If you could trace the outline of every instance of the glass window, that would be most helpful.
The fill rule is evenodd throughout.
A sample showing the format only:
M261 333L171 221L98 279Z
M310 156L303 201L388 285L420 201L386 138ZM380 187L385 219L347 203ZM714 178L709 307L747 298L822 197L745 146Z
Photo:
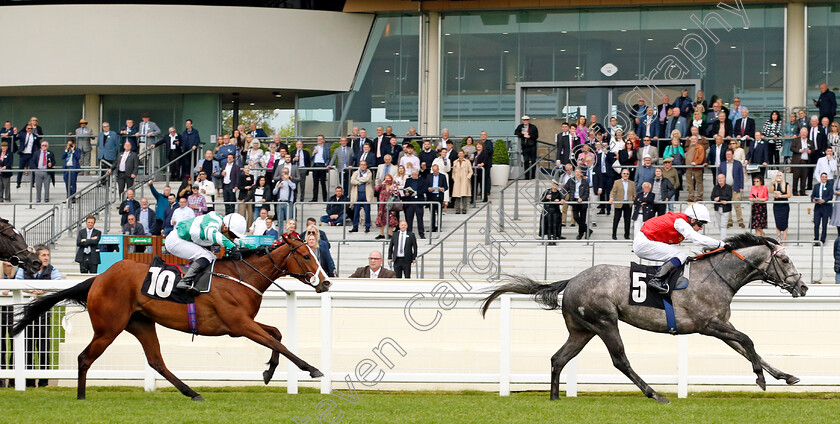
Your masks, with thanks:
M809 6L807 10L807 59L808 63L807 72L807 98L809 102L807 107L815 111L817 110L809 100L819 98L819 84L826 82L830 90L837 93L840 86L840 72L834 74L834 69L840 65L840 45L837 41L840 37L840 6L823 6L813 7Z

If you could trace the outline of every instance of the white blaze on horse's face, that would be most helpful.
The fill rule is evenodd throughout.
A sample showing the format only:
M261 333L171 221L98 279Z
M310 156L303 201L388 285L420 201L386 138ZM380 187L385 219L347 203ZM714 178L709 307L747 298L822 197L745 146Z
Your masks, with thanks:
M309 284L314 287L318 287L321 281L327 282L329 281L329 277L324 270L321 265L318 257L309 245L306 246L309 251L311 256L315 261L318 266L316 273L309 279Z

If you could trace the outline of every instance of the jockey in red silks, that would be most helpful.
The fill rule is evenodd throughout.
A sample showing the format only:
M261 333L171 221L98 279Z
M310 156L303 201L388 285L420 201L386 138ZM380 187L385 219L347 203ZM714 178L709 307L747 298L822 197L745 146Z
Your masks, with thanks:
M646 220L634 237L633 250L639 258L655 261L664 261L657 274L648 281L648 285L658 290L662 293L667 293L669 289L667 283L662 280L673 270L685 263L688 257L686 253L680 249L676 245L687 239L698 245L713 249L722 247L729 248L724 242L704 235L698 232L710 219L710 214L705 206L696 203L688 206L685 213L670 213Z

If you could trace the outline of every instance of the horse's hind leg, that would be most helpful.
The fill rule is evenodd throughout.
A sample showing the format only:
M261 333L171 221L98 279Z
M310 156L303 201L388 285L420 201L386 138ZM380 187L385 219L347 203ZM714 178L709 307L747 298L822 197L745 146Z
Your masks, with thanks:
M762 368L761 360L759 356L756 352L752 340L745 334L739 331L729 322L716 319L712 319L707 326L699 331L702 334L712 336L720 339L724 341L733 341L738 343L744 350L744 356L751 362L754 372L757 376L756 384L763 390L766 390L766 383Z
M183 394L195 401L204 401L203 397L193 390L170 372L165 365L161 355L159 341L157 336L154 322L145 316L138 313L133 315L128 324L126 330L136 337L143 347L149 365L165 378Z
M597 332L598 336L603 340L611 356L614 366L623 373L640 388L647 397L652 398L661 403L670 403L666 398L655 391L631 368L629 361L626 356L625 351L616 322L602 322Z
M551 357L551 374L550 399L555 400L559 399L559 385L560 373L567 363L573 358L578 355L588 342L594 337L594 333L583 329L573 329L572 326L567 324L569 335L565 344Z
M122 330L117 330L112 328L108 328L101 332L95 332L92 340L86 348L78 355L78 361L77 400L83 400L86 398L86 373L92 364L106 349L113 341Z
M788 385L792 385L798 383L800 379L792 375L786 373L774 367L759 357L759 360L763 368L775 378L779 380L784 380ZM731 347L737 352L749 360L750 359L744 347L738 342L730 340L724 340L725 343Z

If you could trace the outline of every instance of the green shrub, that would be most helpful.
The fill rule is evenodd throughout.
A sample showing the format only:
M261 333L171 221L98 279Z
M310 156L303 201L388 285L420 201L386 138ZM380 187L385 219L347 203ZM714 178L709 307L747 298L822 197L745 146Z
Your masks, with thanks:
M504 140L499 139L494 142L494 150L493 154L492 163L498 165L509 165L510 160L508 152L507 146Z
M340 147L340 142L333 142L330 147L330 157L334 156L334 153L337 147Z

